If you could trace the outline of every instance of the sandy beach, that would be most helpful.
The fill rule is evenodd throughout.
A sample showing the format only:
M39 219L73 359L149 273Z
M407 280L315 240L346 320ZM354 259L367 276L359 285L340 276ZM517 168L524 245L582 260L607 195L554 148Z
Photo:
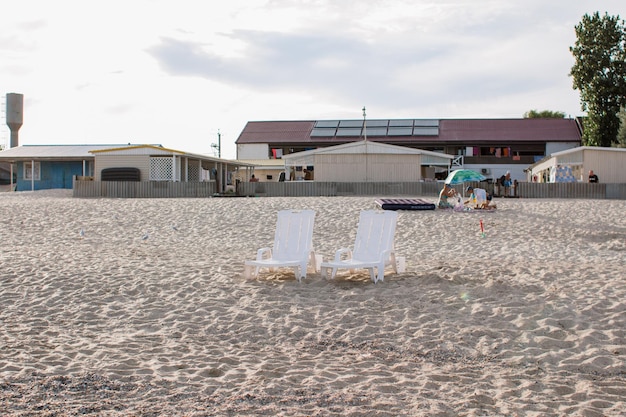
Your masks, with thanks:
M373 285L367 272L341 272L336 280L326 280L314 272L299 284L290 270L262 274L256 281L243 279L243 260L253 259L258 248L271 245L278 209L315 209L316 219L313 241L317 252L326 259L354 240L359 210L376 209L373 197L157 199L73 199L69 190L0 193L0 416L254 416L620 416L626 411L626 201L497 199L496 212L400 211L396 234L396 252L406 258L406 271Z

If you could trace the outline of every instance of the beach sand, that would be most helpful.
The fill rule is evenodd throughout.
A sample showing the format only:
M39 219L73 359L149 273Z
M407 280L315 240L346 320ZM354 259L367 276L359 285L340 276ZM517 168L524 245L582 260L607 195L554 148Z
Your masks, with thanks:
M317 212L313 240L317 253L329 259L336 249L353 243L359 210L376 208L373 197L158 199L73 199L70 191L0 193L0 416L239 416L243 415L302 416L619 416L626 408L626 202L609 200L550 200L498 199L496 212L400 211L396 235L396 253L406 257L406 271L373 285L366 271L351 273L343 270L333 282L314 272L299 284L290 269L263 274L256 280L243 279L243 261L254 258L257 249L272 243L277 210L313 208ZM479 230L482 218L486 236Z

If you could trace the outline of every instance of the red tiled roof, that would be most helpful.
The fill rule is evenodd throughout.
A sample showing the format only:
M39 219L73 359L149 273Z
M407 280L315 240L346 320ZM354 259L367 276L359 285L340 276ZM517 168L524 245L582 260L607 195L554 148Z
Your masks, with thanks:
M576 119L528 118L530 119L461 119L441 120L439 128L439 140L446 142L533 142L537 141L552 142L568 142L579 141L581 136Z
M456 143L460 142L465 144L497 142L501 144L519 142L579 142L582 138L576 119L528 118L530 119L443 119L439 120L439 134L435 136L374 136L368 135L368 139L392 144L447 143ZM298 144L321 143L331 145L349 142L361 139L356 137L310 137L315 121L258 121L248 123L237 140L236 144L253 143L261 143L278 144L283 143Z
M316 121L255 121L248 122L236 141L237 144L248 143L307 143L311 142L310 134Z

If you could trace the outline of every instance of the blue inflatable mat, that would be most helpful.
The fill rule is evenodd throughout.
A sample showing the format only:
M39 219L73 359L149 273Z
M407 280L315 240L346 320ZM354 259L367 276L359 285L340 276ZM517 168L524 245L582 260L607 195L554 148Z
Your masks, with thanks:
M378 199L374 201L381 208L385 210L436 210L436 204L420 199Z

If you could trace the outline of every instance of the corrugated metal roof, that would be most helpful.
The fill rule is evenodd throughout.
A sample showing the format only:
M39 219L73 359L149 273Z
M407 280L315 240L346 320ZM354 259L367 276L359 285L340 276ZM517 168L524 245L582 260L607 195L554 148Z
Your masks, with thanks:
M94 155L90 152L96 150L114 148L119 148L127 145L118 144L114 145L24 145L0 151L0 160L16 160L39 159L55 159L59 160L78 159L93 159Z
M574 153L587 150L595 151L616 152L626 152L626 148L601 147L589 146L580 146L582 147L573 148L553 153L551 156L560 156L565 155L569 153Z
M579 146L581 147L572 148L552 153L552 154L545 157L529 166L530 169L536 169L540 167L539 169L545 169L542 167L557 163L569 157L575 160L583 161L584 151L619 153L617 152L626 152L626 149L622 148L603 147L585 146Z
M153 156L159 155L162 156L175 156L186 157L203 161L207 161L242 167L251 167L254 165L239 161L223 159L207 155L195 154L163 147L159 145L133 145L119 148L104 149L92 151L93 154L108 154L118 156L146 155Z
M398 154L400 155L413 154L426 156L430 162L440 162L447 165L454 156L446 154L417 149L362 140L361 141L343 144L285 155L282 157L285 161L285 165L313 165L315 155L326 154Z
M129 145L117 144L115 145L25 145L5 150L0 152L0 161L10 162L15 161L21 161L34 159L39 160L61 161L76 160L93 160L96 154L106 153L110 152L114 154L122 156L133 155L153 155L155 154L184 156L201 160L222 163L229 165L245 167L252 167L253 165L233 160L222 159L210 156L190 153L165 148L159 145Z
M165 148L161 146L149 145L134 145L116 148L93 150L92 153L96 154L123 155L168 155L170 156L174 154L179 155L185 155L185 152L171 149Z
M319 154L348 154L352 153L357 154L362 154L366 153L371 154L430 154L440 156L449 159L455 158L454 156L445 154L440 154L428 151L376 142L361 140L362 141L353 142L329 147L316 149L287 155L283 155L283 159L288 159L296 155Z

